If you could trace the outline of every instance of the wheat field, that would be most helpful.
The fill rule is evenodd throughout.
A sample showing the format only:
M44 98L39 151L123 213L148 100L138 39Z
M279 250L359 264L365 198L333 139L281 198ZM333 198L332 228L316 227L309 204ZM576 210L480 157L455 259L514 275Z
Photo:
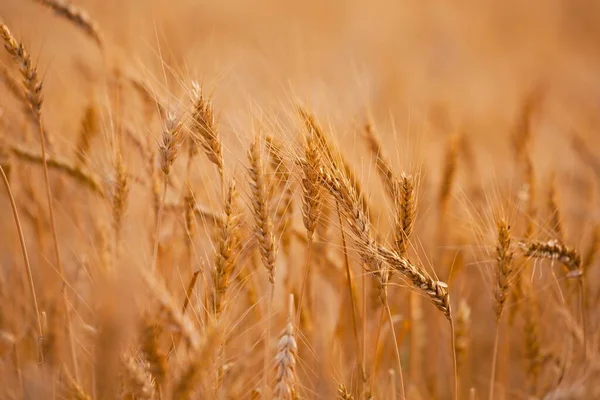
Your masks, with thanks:
M600 159L600 6L594 1L439 2L415 0L246 1L164 0L0 0L0 150L2 219L0 223L0 399L490 399L600 399L599 331Z

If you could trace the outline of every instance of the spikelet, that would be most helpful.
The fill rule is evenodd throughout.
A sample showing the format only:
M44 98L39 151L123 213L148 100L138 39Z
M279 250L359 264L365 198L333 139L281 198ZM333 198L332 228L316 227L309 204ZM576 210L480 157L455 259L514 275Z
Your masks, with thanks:
M287 325L281 334L278 343L278 350L275 356L275 367L276 371L275 384L273 390L273 399L280 400L291 400L297 398L295 384L296 386L296 361L298 349L295 337L293 322L294 297L290 294L290 301Z
M267 270L270 283L274 284L276 253L276 246L271 219L269 212L269 200L259 139L255 136L248 154L250 165L249 171L252 194L252 208L256 225L255 230L255 235L259 245L263 264Z
M568 277L576 277L582 275L581 267L582 263L580 254L575 250L564 245L555 240L544 242L531 240L526 242L520 242L519 245L524 252L526 257L543 258L561 262L566 268L568 272Z
M197 82L192 82L193 92L193 98L192 125L191 130L192 134L192 138L199 141L205 153L210 161L217 166L220 176L223 177L223 162L222 147L214 118L212 107L209 100L204 97Z
M512 259L513 255L510 248L511 246L510 227L505 220L501 220L497 221L498 239L496 250L497 254L496 283L497 283L495 293L496 302L495 307L496 319L499 320L501 316L508 294L509 286L513 278L514 271Z
M174 114L170 113L166 119L161 141L159 145L160 163L161 170L165 176L169 175L172 166L178 154L179 149L184 139L181 128L181 126L177 121Z
M101 49L103 46L103 40L97 23L89 16L87 12L65 0L35 0L39 3L53 10L57 15L66 19L71 22L97 43L97 44Z
M230 281L230 277L235 267L239 253L241 252L240 229L240 213L237 208L237 194L235 180L232 180L225 199L224 208L224 218L223 222L219 223L217 239L217 252L215 256L215 268L213 274L213 279L215 288L214 299L214 314L217 319L222 311Z

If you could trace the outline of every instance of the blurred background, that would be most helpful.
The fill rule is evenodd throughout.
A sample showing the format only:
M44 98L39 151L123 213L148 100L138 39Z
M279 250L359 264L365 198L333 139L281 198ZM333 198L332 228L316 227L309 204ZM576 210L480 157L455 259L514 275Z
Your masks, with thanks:
M410 130L414 135L425 129L442 133L462 129L484 142L500 140L496 134L507 131L526 95L538 86L546 93L542 115L552 120L543 131L543 139L555 142L562 133L573 129L589 136L598 124L600 44L600 3L590 0L564 1L464 1L441 2L425 0L326 1L266 0L245 1L159 0L79 0L74 3L88 10L105 34L110 62L143 74L154 88L178 95L192 78L214 91L216 101L225 116L232 110L248 109L249 98L260 107L274 107L300 98L333 120L363 119L368 108L382 124L395 120L399 134ZM45 76L48 111L81 103L81 98L87 96L102 64L98 51L86 37L34 1L1 0L0 17L28 44ZM558 144L545 150L558 152L564 147ZM166 80L161 67L167 67ZM423 128L425 123L436 129Z

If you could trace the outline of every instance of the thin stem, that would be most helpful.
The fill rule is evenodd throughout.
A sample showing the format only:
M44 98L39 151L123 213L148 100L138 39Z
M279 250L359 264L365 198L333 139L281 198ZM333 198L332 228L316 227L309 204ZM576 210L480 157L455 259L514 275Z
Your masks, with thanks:
M366 364L366 336L367 314L367 298L366 275L364 272L364 265L363 268L363 273L361 274L362 294L362 358ZM363 383L366 384L366 369L363 375Z
M163 213L164 213L164 206L166 197L168 182L168 175L165 175L164 178L163 190L163 194L159 208L156 224L153 253L151 273L155 272L157 264L158 253L159 241L159 235Z
M499 318L496 325L493 353L491 369L490 385L489 394L489 400L493 400L494 396L495 377L496 369L497 358L499 338L500 334L500 324L501 320Z
M271 316L272 312L272 307L274 296L275 285L271 282L271 288L267 314L268 321L267 328L267 339L265 344L264 357L264 369L263 371L264 377L262 397L265 398L267 394L268 383L269 379L269 362L270 358L269 355L270 351L271 327L272 320Z
M36 315L40 344L43 340L43 331L35 288L33 278L32 271L29 259L21 224L13 194L8 179L2 166L0 166L0 171L2 175L4 184L7 190L11 204L13 214L19 237L20 243L28 280L32 296L34 308ZM43 354L40 350L40 357L42 357L41 361L43 362Z
M66 282L59 247L52 199L53 199L50 182L46 146L46 139L44 134L41 116L38 114L37 124L42 153L44 176L51 228L52 232L53 242L57 266L61 280L61 293L63 297L67 327L69 337L71 360L73 365L75 382L79 383L79 373L76 356L74 339L72 329L67 296L66 291Z
M378 363L378 359L377 355L379 351L379 344L380 344L379 340L382 327L385 313L384 307L381 307L379 322L377 326L376 336L375 341L375 347L373 361L373 370L371 374L371 378L370 383L369 390L371 394L373 393L375 380L376 380Z
M452 318L449 319L450 324L451 334L451 342L453 358L454 385L454 395L453 399L458 400L459 398L458 370L457 361L456 349L455 332L455 326L454 322Z
M387 311L388 316L391 330L394 343L394 347L396 355L398 366L398 371L400 383L400 387L401 399L402 400L406 399L405 389L404 385L403 372L400 353L399 352L398 344L394 326L391 311L388 303L386 298L385 307Z
M585 288L582 275L578 279L579 304L580 312L580 317L582 329L584 356L586 356L587 348L587 341L586 343L587 335L587 326L586 328L587 323L585 305Z
M343 222L341 216L341 212L338 204L336 203L338 217L343 248L344 256L344 261L348 286L347 285L351 302L352 312L351 311L357 358L363 382L366 379L364 365L364 359L361 355L356 312L356 302L354 296L354 291L350 266L346 243L345 233L343 229Z

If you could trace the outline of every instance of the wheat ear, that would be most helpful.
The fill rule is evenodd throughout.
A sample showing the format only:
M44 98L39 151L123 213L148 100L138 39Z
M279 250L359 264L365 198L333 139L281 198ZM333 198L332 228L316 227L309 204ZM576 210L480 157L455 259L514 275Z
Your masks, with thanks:
M581 257L578 251L563 244L556 240L552 240L545 242L533 240L519 242L519 246L523 251L526 257L540 258L553 260L561 262L566 268L568 272L567 277L576 277L581 276L582 272L581 270L582 262Z
M255 221L255 235L259 244L263 265L267 270L270 283L274 285L276 250L276 245L273 230L272 220L269 211L270 209L268 191L260 145L259 137L254 137L251 147L248 153L250 164L249 173L252 192L252 209Z
M240 213L237 208L237 193L235 180L232 180L227 193L224 204L224 220L218 225L217 244L217 251L215 257L215 267L213 275L213 279L215 288L214 299L214 314L217 320L222 312L230 281L230 277L235 267L238 255L241 251L240 220Z
M224 165L222 151L222 145L219 137L212 107L210 100L204 97L199 85L193 81L193 97L192 126L191 130L192 134L192 138L199 141L204 151L208 158L218 169L221 180L223 179L223 171Z

